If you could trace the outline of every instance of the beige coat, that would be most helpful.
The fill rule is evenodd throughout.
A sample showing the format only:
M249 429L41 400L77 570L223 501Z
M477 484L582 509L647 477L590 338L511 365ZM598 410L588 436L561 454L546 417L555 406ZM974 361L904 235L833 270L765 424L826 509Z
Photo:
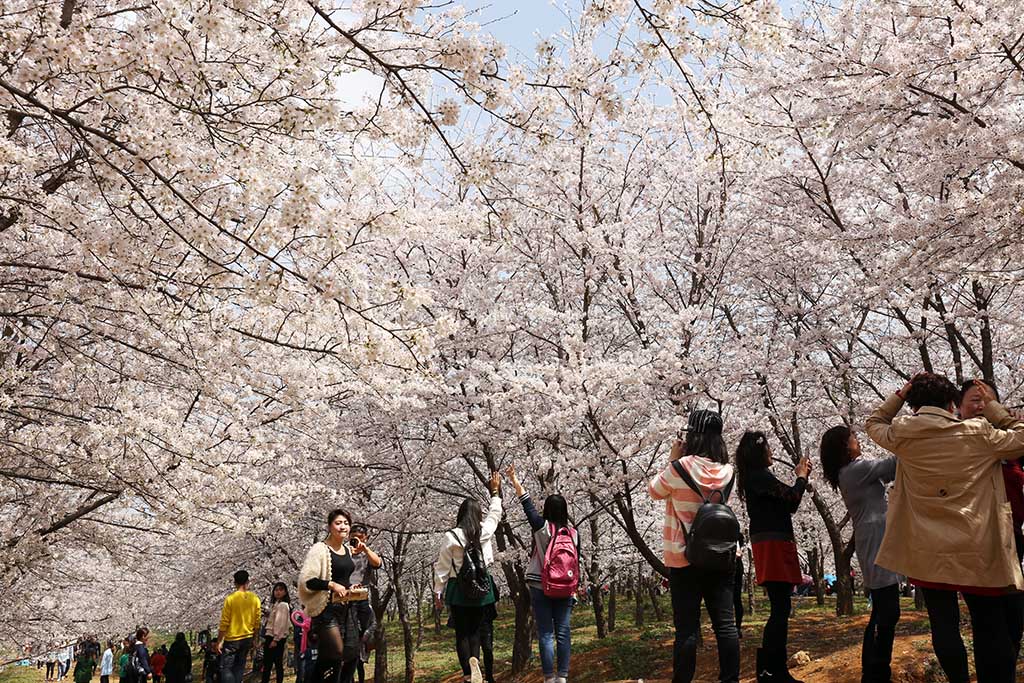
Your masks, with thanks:
M317 542L309 550L299 574L298 583L298 589L301 603L306 614L312 617L321 614L326 607L330 595L328 591L311 591L306 586L307 579L318 578L329 581L331 577L331 561L330 550L325 542Z
M1001 472L1000 460L1024 456L1024 424L1015 421L1001 405L992 401L985 409L985 419L960 420L942 408L923 407L914 415L896 417L904 402L897 394L883 403L866 422L867 433L874 442L897 455L898 465L894 487L890 493L885 535L875 564L917 580L966 586L1024 588L1024 579L1015 553L1010 509Z

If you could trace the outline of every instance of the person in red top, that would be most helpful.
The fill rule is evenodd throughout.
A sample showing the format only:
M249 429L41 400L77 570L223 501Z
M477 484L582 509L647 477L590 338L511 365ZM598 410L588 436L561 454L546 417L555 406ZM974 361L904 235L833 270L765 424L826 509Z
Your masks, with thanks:
M1002 472L1007 498L1011 508L1013 532L1018 561L1024 559L1024 485L1024 470L1021 465L1021 459L1002 462ZM1011 593L1006 595L1006 615L1009 633L1018 657L1024 629L1024 593ZM983 416L984 404L982 398L982 393L975 380L969 380L961 386L958 410L961 419L969 419ZM1000 393L994 383L987 380L979 380L990 388L997 401Z
M161 683L163 672L166 662L166 655L167 653L166 646L163 646L150 657L150 664L153 674L153 683Z

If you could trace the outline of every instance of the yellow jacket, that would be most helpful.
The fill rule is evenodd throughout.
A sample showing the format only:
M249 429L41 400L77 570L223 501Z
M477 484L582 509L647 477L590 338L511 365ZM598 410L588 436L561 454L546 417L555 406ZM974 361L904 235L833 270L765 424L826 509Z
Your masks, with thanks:
M257 595L249 591L236 590L225 599L221 615L219 627L219 637L225 641L235 641L252 637L258 632L261 613L261 604Z
M1024 588L1024 579L1015 553L1010 506L1007 500L999 461L1024 456L1024 424L1017 421L997 402L988 403L984 418L961 420L944 409L923 406L915 415L896 417L904 402L897 394L885 401L867 420L866 431L874 442L895 454L898 464L894 486L889 495L885 534L875 564L917 580L963 586Z

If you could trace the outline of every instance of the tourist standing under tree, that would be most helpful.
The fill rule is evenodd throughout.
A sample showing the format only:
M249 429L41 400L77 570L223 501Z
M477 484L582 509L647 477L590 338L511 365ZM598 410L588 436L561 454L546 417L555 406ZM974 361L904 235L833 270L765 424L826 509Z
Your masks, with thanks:
M871 615L864 634L862 653L862 683L889 683L891 679L891 658L896 626L900 618L899 585L902 577L876 564L876 557L884 535L887 506L886 486L896 478L896 460L893 456L877 459L861 458L860 442L848 426L835 426L824 433L820 445L820 457L823 475L833 490L839 490L853 522L855 546L864 584L871 601Z
M318 651L313 676L314 683L351 683L359 653L359 621L349 593L351 586L351 575L355 568L352 551L348 544L352 518L346 510L336 509L327 514L328 535L325 541L315 543L308 552L300 572L298 586L305 613L313 619L312 629L317 635Z
M1012 525L1000 461L1024 456L1024 426L999 405L991 388L980 382L976 384L984 418L960 419L953 413L961 392L946 378L933 373L920 373L876 409L865 425L871 440L896 455L898 466L884 536L875 563L906 576L922 592L929 615L934 652L950 683L969 682L967 654L959 630L958 593L962 593L971 616L976 672L981 683L1003 683L1015 680L1016 653L1011 634L1006 591L1024 588L1024 578L1015 552ZM915 414L897 417L905 402Z
M192 669L192 653L184 633L178 631L168 653L164 670L166 678L166 683L186 683L186 680Z
M434 590L436 607L440 610L442 602L448 605L456 637L456 650L465 681L483 683L479 663L481 645L481 629L485 615L485 608L495 602L494 584L486 568L493 560L492 538L502 517L502 502L500 496L500 474L493 472L489 481L490 505L485 519L479 500L467 497L461 504L457 515L456 526L444 535L438 558L434 566Z
M356 666L357 683L365 683L365 663L369 658L369 642L376 627L376 621L369 597L369 588L375 584L375 572L383 565L380 556L368 546L368 528L363 524L354 524L350 530L353 559L355 567L350 577L353 586L367 588L367 598L353 601L353 607L357 613L361 632L359 653Z
M149 628L141 627L135 632L135 642L133 648L133 656L129 658L126 671L128 679L133 683L146 683L147 680L152 677L152 669L150 664L148 646L148 641L150 634Z
M75 683L89 683L93 677L97 664L91 653L88 649L84 648L77 658L73 676Z
M272 668L276 670L276 683L283 683L284 675L284 655L288 636L292 628L290 616L290 600L286 583L278 582L272 587L270 607L264 641L264 649L262 661L262 683L269 683Z
M735 683L739 677L739 638L735 623L733 588L735 577L736 545L739 539L739 525L735 524L725 567L693 566L686 552L692 526L698 511L714 492L720 492L716 499L724 506L733 487L734 473L722 435L723 423L719 414L709 410L697 410L690 414L684 441L675 440L670 451L669 464L649 483L648 492L656 500L665 500L663 532L664 560L668 568L675 634L673 653L673 683L688 683L693 679L696 667L701 601L706 604L716 637L719 661L719 680L723 683Z
M248 589L250 577L247 571L239 570L233 576L235 590L226 598L223 606L214 650L220 657L220 671L221 683L243 683L246 660L253 646L254 637L259 630L261 611L261 604L257 595Z
M580 544L577 531L570 525L566 498L559 494L550 494L544 500L543 515L538 514L532 499L518 479L514 466L510 465L506 472L525 513L533 533L531 553L526 574L538 635L538 644L545 683L566 683L569 675L571 648L570 620L575 598L572 594L565 596L553 596L550 589L545 592L544 579L545 564L553 538L567 536L575 550L575 566L574 575L577 586L579 578L579 552Z
M784 484L771 473L772 454L765 433L749 430L742 437L736 453L736 469L740 498L746 501L749 523L749 535L757 584L766 588L770 603L770 614L763 631L762 644L756 655L756 674L758 683L799 683L788 671L788 622L791 610L793 587L801 583L802 578L791 517L797 511L807 486L812 463L805 457L795 466L796 482L791 486Z
M100 666L100 675L101 683L108 683L113 671L113 642L108 640L106 648L102 654Z
M151 655L150 662L153 674L153 683L161 683L166 662L166 649L162 646Z

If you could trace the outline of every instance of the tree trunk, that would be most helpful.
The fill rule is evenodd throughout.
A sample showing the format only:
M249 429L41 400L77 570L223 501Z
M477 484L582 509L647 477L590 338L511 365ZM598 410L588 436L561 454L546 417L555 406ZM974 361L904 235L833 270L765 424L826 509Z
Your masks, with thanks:
M521 564L507 560L501 562L501 568L507 584L514 607L514 634L511 673L514 680L527 668L531 655L531 643L534 626L531 609L529 588L526 582L525 571ZM495 537L499 552L504 552L509 545L522 545L515 536L510 526L506 521L502 521Z
M599 547L600 533L596 515L592 515L589 521L589 526L591 538L590 553L591 560L588 575L592 606L594 613L598 639L604 639L607 635L608 630L606 626L604 611L604 604L602 592L602 579L598 558L600 553L596 551ZM590 497L592 506L598 506L597 497L591 493Z
M641 585L640 568L638 564L637 571L637 575L634 580L634 591L633 589L635 611L634 614L634 623L637 628L644 628L644 602Z
M610 633L615 631L616 624L617 590L617 581L614 576L613 576L610 582L610 588L608 601L607 618L607 631Z
M746 570L744 578L745 588L747 595L747 614L752 615L756 614L755 590L755 574L752 556L752 549L748 546L746 550Z
M374 636L374 681L387 681L388 671L387 641L384 620L393 590L390 586L388 590L383 597L376 586L371 586L371 605L377 621Z
M658 577L652 577L650 583L648 583L648 594L650 598L656 622L663 620L663 614L660 606L658 602Z

